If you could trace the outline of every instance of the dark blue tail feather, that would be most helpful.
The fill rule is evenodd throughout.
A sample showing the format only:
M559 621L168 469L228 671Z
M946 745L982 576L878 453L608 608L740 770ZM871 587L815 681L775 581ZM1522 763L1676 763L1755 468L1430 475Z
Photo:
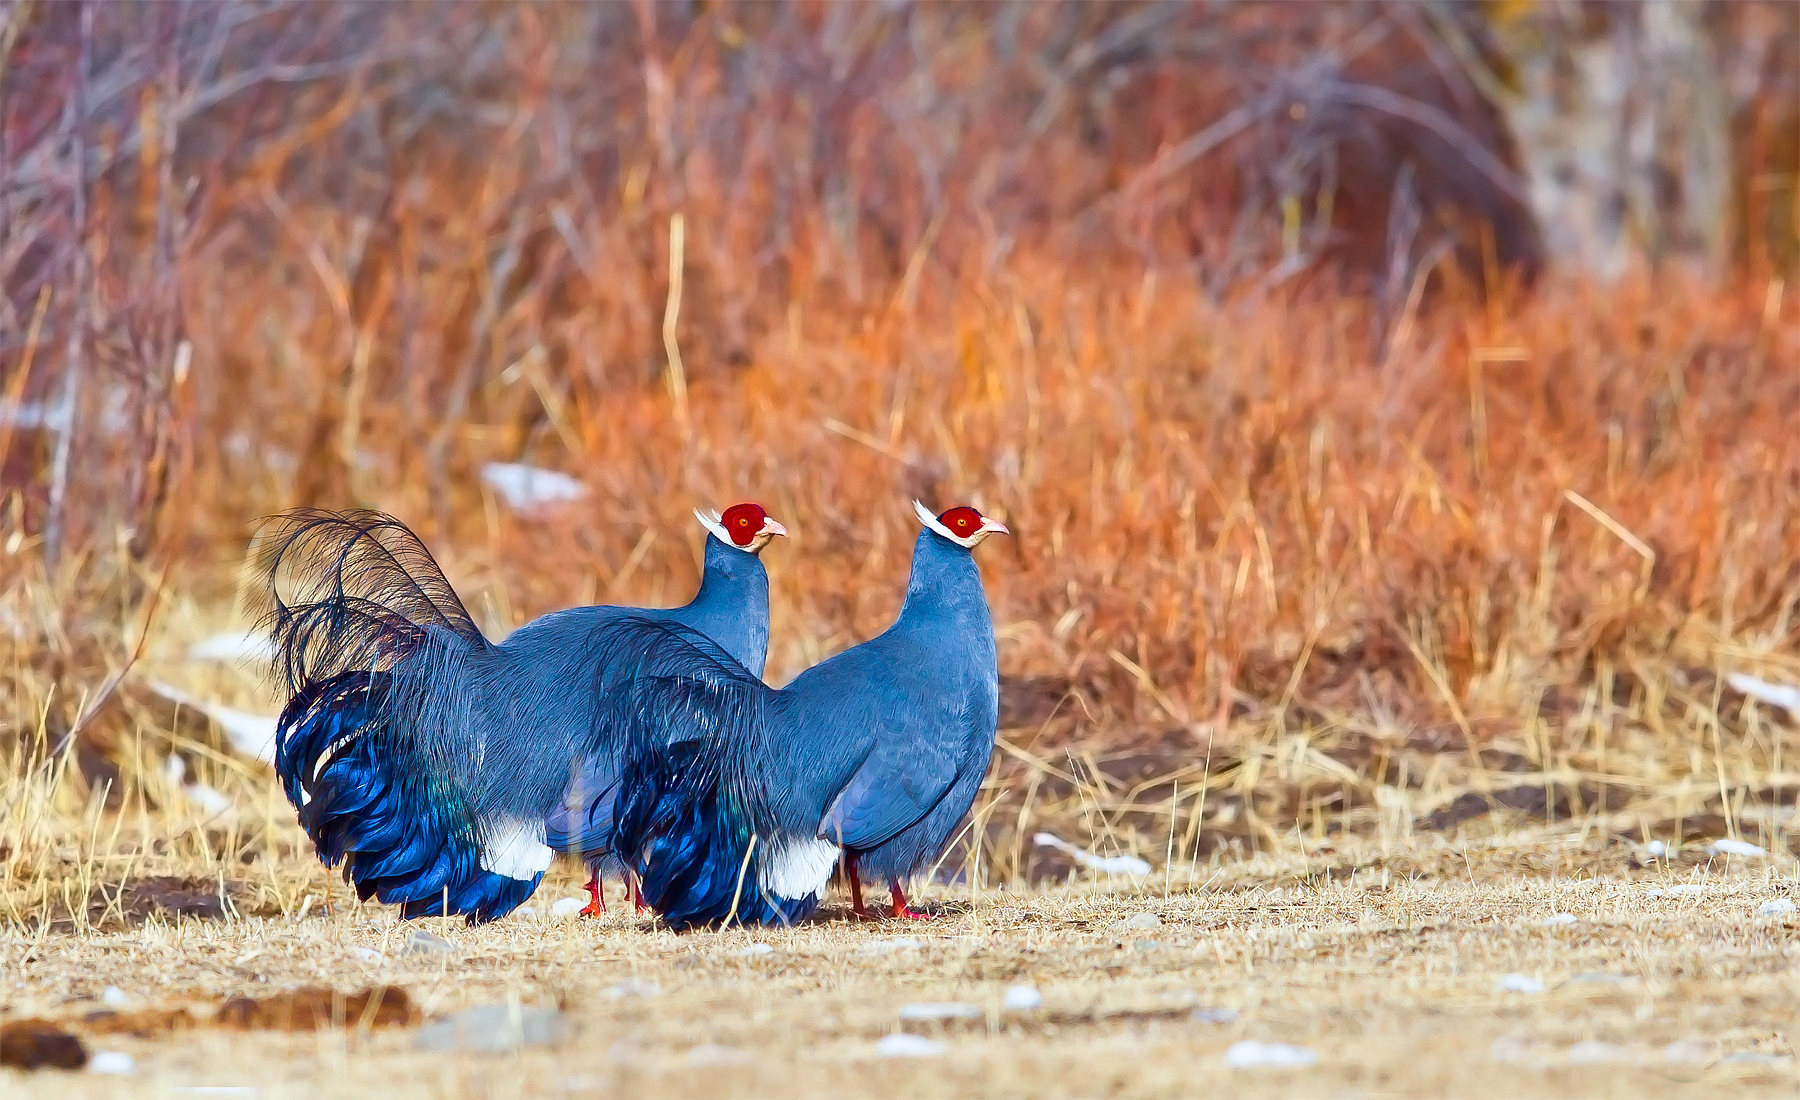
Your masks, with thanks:
M430 773L413 745L384 719L384 704L393 688L392 673L353 670L301 688L280 715L275 768L304 829L327 866L342 864L359 897L402 906L403 918L457 914L474 924L501 917L528 899L543 875L518 880L481 868L481 840L451 798L424 778Z
M675 931L731 923L749 925L790 924L808 917L819 904L817 895L796 899L772 898L759 888L762 853L752 843L753 832L742 814L733 807L702 744L689 742L669 746L665 752L639 755L629 761L615 806L614 837L624 862L636 872L644 899Z

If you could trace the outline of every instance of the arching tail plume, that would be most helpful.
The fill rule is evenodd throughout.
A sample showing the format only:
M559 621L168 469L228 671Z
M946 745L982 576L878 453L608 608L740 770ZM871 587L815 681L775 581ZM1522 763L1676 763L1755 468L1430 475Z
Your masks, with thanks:
M323 862L342 866L361 897L401 906L403 917L461 914L473 923L502 916L529 897L551 862L540 821L472 812L471 803L484 750L475 669L492 651L428 551L400 521L376 512L334 513L308 510L281 515L264 527L257 562L265 581L266 613L276 652L275 673L292 694L278 724L276 770Z

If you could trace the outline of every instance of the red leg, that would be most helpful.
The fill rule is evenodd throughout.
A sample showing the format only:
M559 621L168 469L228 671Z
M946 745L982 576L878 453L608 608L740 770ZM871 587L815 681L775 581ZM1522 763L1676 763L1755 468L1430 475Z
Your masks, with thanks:
M586 888L590 896L590 903L580 911L580 915L585 917L598 918L604 916L606 908L600 885L599 877L597 872L592 874Z
M645 902L642 896L638 879L632 872L626 871L625 878L630 899L634 906L637 914L641 915L651 911L651 906Z
M864 904L859 879L856 868L856 860L854 855L846 854L844 858L845 871L852 894L853 904L853 913L861 918L873 920L879 919L877 915L868 910Z
M896 880L891 883L892 915L896 918L919 920L931 920L929 914L918 912L909 908L907 899L900 885Z

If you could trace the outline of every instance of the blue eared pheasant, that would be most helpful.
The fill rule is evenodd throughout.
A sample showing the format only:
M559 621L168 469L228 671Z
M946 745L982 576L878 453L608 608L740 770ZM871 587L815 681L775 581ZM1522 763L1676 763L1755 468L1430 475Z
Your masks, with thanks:
M1005 526L964 506L935 517L915 502L924 529L916 542L907 594L897 618L884 633L810 668L782 689L771 689L705 638L675 625L640 620L614 637L639 655L641 674L620 693L608 694L609 728L625 730L626 750L613 836L620 858L638 876L644 897L675 929L722 923L786 923L814 910L841 856L862 909L857 870L889 880L896 916L910 916L902 884L939 858L971 805L992 753L997 725L998 685L993 621L971 550Z
M758 553L784 527L747 502L714 516L696 514L708 531L701 588L690 604L666 611L587 606L543 615L495 645L481 633L426 548L400 521L378 512L301 510L272 519L261 537L258 567L266 581L278 675L292 695L278 722L276 768L301 823L328 866L340 863L361 897L399 905L404 916L459 914L474 922L501 917L530 896L558 849L583 855L597 874L589 889L599 904L598 875L608 849L621 744L596 734L602 702L589 693L628 682L634 672L629 651L607 639L622 623L663 622L702 636L751 669L762 669L768 642L768 584Z

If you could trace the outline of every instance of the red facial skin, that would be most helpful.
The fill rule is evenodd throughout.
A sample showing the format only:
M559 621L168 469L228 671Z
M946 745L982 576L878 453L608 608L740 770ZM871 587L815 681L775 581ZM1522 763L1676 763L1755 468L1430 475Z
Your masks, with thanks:
M721 517L720 524L734 543L741 547L746 547L762 532L768 513L760 506L753 503L738 503L726 510Z
M973 507L961 506L946 511L938 517L941 524L956 537L962 539L971 538L983 528L983 517Z

